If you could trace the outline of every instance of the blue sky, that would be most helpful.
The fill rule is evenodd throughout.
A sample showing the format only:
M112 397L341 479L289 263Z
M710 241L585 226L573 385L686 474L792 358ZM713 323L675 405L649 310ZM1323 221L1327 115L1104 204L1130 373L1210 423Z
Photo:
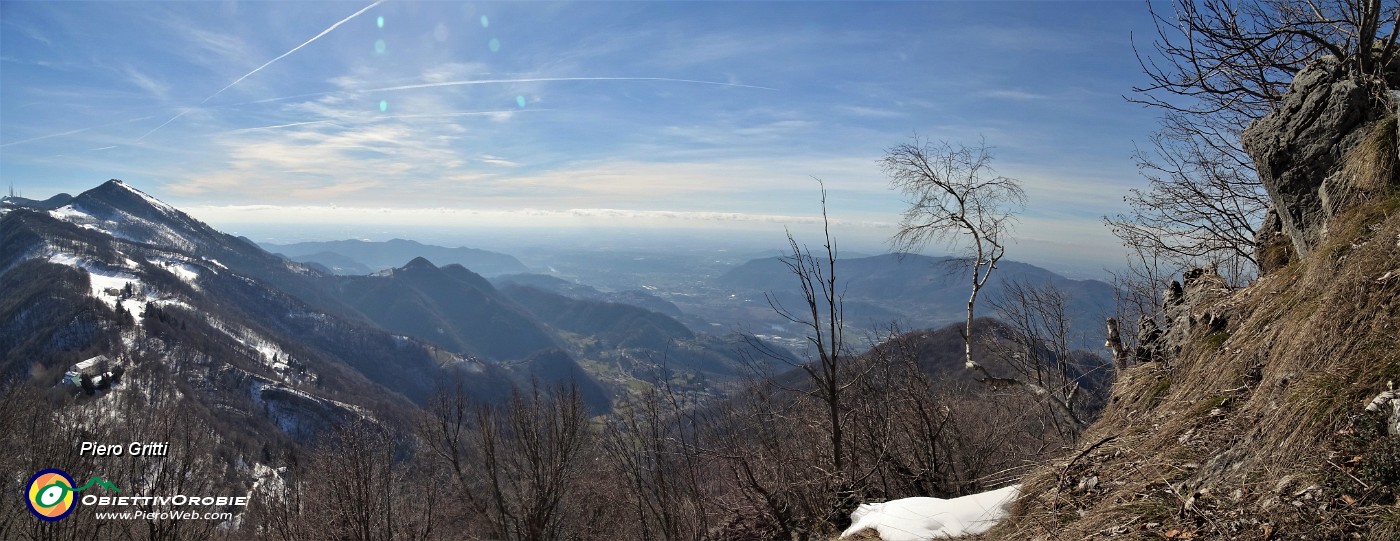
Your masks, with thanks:
M839 238L868 251L889 235L903 205L875 164L886 148L919 136L993 146L998 173L1023 180L1029 199L1010 258L1062 268L1094 269L1120 261L1115 241L1098 218L1120 210L1122 194L1141 183L1130 154L1152 132L1155 114L1121 98L1143 80L1130 47L1130 34L1151 35L1146 7L1140 2L789 2L621 3L295 2L0 2L0 186L12 184L28 197L80 191L118 177L221 228L258 223L343 224L346 238L389 224L472 227L692 227L721 235L770 232L780 241L784 224L801 229L818 213L815 177L825 180Z

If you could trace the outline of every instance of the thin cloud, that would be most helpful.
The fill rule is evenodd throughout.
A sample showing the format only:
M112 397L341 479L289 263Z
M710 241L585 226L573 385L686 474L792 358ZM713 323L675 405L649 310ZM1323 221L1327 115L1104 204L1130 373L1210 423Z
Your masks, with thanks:
M124 71L124 73L132 84L140 88L153 95L162 101L164 101L168 98L169 86L154 79L131 67L127 67Z
M398 115L375 115L357 119L343 118L294 122L281 124L235 129L217 133L212 135L223 135L265 130L270 130L322 124L352 125L400 119L448 118L470 116L484 116L495 119L502 115L508 115L520 112L537 112L550 111L550 109L531 109L522 111L512 110L477 111Z
M637 221L751 223L809 225L823 224L823 217L719 211L682 211L603 208L575 208L556 210L534 208L492 209L435 207L401 208L367 207L332 205L256 205L210 205L185 207L193 214L224 221L239 222L245 221L260 222L281 219L313 217L317 219L337 216L350 219L358 219L369 214L377 215L386 223L410 224L419 223L440 223L444 219L468 220L486 218L497 220L535 222L542 220L556 220L585 219ZM891 222L830 218L830 225L887 228L895 227Z
M364 90L363 92L382 92L441 87L492 84L502 84L544 82L596 81L645 81L668 82L699 84L756 89L777 92L776 88L727 82L658 77L540 77L538 78L491 79L436 82L396 86Z
M485 154L477 158L480 162L498 166L514 168L519 166L519 163L501 157Z
M853 116L869 118L898 118L907 116L904 112L887 109L876 108L865 106L851 106L840 106L836 108L836 111Z
M1028 92L1019 90L1008 90L997 90L986 93L987 97L999 99L1005 99L1019 101L1028 101L1050 99L1049 95Z
M233 107L249 105L255 105L306 98L333 96L339 96L360 93L386 92L443 87L500 84L514 84L540 82L630 81L639 81L668 82L711 85L773 91L778 91L778 88L729 82L656 77L536 77L534 78L488 79L440 81L374 88L350 88L339 90L307 93L260 99L224 105L218 107Z

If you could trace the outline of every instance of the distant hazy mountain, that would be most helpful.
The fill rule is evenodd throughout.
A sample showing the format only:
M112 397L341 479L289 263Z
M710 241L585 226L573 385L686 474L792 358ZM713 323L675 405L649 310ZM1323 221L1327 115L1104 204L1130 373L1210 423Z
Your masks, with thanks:
M574 282L543 274L510 274L492 278L492 282L500 286L509 285L527 286L577 299L587 299L626 304L643 308L675 318L681 317L682 312L676 305L656 295L640 290L629 290L614 292L603 292L591 286Z
M878 326L899 318L908 327L940 327L964 318L969 289L966 266L951 257L888 254L878 256L837 260L838 279L844 286L848 322L859 327ZM993 274L990 282L979 298L979 315L994 316L990 301L1000 294L1002 284L1014 280L1029 284L1051 284L1067 293L1070 300L1068 307L1077 345L1087 348L1098 348L1103 342L1104 318L1113 310L1114 292L1112 285L1096 280L1073 280L1029 264L1002 260ZM755 303L764 301L763 293L773 294L789 308L799 307L801 302L797 281L779 257L752 260L712 280L714 287Z
M685 325L666 315L632 305L572 298L527 286L509 285L502 289L503 293L557 329L598 339L612 347L627 348L647 348L664 352L672 341L693 339L695 335Z
M512 255L465 247L453 248L423 244L415 241L399 239L384 242L353 240L283 244L263 243L262 247L270 252L281 253L296 261L313 261L333 270L340 268L347 270L338 274L362 274L357 271L363 267L372 271L396 267L416 257L423 257L439 265L459 264L479 274L490 276L513 273L521 273L529 270ZM346 259L361 266L346 264Z
M417 257L403 266L367 276L340 277L342 295L346 301L384 328L426 340L455 351L497 360L523 359L541 350L556 347L555 342L534 318L501 294L485 279L458 264L439 268L425 258Z
M318 252L311 254L289 257L291 260L319 267L328 273L339 275L370 275L374 270L358 261L334 252Z

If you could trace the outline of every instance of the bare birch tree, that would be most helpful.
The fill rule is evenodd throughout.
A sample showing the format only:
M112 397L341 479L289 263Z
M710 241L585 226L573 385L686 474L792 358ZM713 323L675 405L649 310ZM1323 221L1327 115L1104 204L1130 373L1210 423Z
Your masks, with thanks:
M915 136L911 142L893 146L880 162L881 169L891 180L892 187L903 193L909 206L891 243L900 252L914 251L935 242L966 249L964 260L970 267L970 295L967 303L965 328L963 333L966 368L979 371L988 381L996 379L972 357L973 326L977 298L1005 253L1006 241L1015 214L1024 204L1024 192L1017 180L997 175L991 166L992 156L984 141L972 147L944 142L933 144Z

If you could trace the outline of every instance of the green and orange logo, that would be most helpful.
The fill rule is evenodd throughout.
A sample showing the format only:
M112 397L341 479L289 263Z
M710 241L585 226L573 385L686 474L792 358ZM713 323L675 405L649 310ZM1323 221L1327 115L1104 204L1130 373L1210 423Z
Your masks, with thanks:
M97 484L105 489L120 492L118 488L99 477L93 477L84 486L75 488L73 479L63 470L51 468L40 471L31 478L26 490L28 507L35 516L46 521L58 521L71 514L75 506L75 493Z

